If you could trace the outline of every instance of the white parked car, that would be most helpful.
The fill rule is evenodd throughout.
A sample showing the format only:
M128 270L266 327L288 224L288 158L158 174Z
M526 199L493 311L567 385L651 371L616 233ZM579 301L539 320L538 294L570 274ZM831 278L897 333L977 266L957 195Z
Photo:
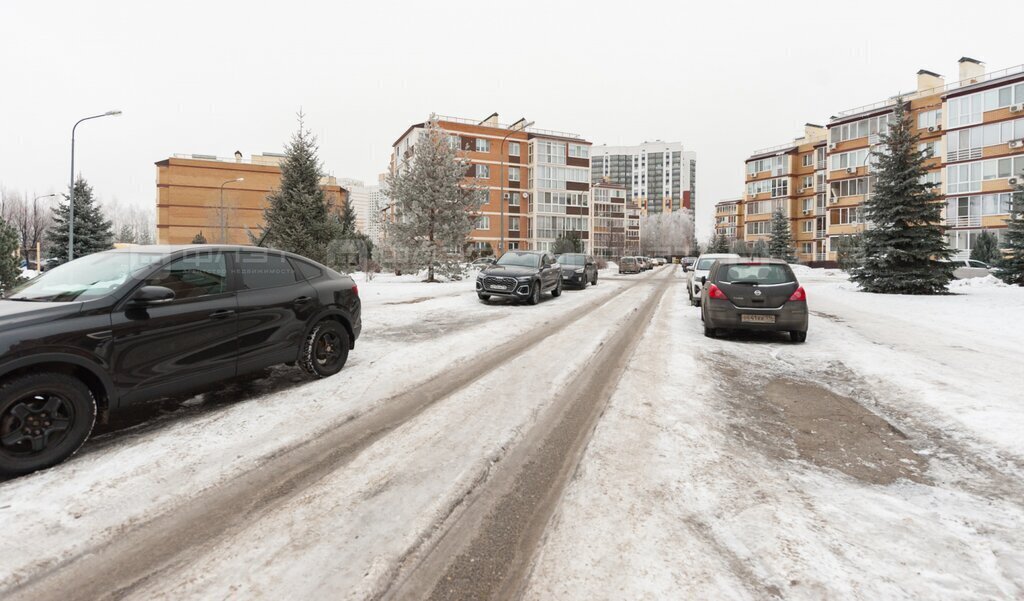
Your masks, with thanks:
M700 255L692 268L688 269L687 276L687 284L690 303L694 306L700 306L700 302L702 286L702 277L707 277L712 266L718 259L733 258L737 259L741 257L734 253L712 253Z
M993 268L989 265L979 260L962 259L964 260L951 260L954 268L953 274L956 279L966 279L978 277L984 277L993 273Z

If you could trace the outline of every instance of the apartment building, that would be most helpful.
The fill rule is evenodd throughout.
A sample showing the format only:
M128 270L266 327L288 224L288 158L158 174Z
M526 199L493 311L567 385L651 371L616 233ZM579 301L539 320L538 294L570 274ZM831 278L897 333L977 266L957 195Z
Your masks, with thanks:
M355 214L356 229L369 237L374 244L379 243L383 225L381 211L387 208L387 199L382 189L384 176L380 175L378 185L366 185L362 180L348 179L342 179L338 182L346 189Z
M279 163L285 156L274 152L252 155L246 160L240 151L230 158L219 158L213 155L195 154L178 154L155 163L157 170L157 243L162 244L188 244L200 233L210 243L250 244L249 232L256 234L264 224L263 212L267 205L266 199L270 192L280 186L281 172ZM321 181L321 186L339 207L348 200L348 192L335 178L328 176Z
M481 208L476 226L471 235L473 248L477 250L491 249L498 255L510 249L532 249L549 250L558 237L575 236L582 241L586 251L590 252L590 143L577 134L533 128L524 118L509 125L501 124L497 112L482 120L443 116L436 117L439 126L470 161L467 180L483 186L487 192L487 200ZM416 144L427 123L418 123L409 127L393 145L391 169L397 170L405 160L412 158Z
M958 63L959 79L948 85L940 74L925 70L918 71L916 90L902 94L920 138L919 149L928 153L926 182L934 182L946 206L945 219L950 245L958 257L967 256L979 233L989 229L1000 238L1006 226L1012 186L1024 171L1024 65L987 74L981 62L964 56ZM895 106L895 96L880 102L839 112L829 119L824 129L808 123L803 137L786 144L756 152L746 160L747 189L743 201L744 239L749 242L767 238L771 211L781 207L790 219L799 260L807 262L833 262L842 237L861 233L866 225L862 207L874 190L872 151L877 149Z
M624 185L600 182L592 185L592 214L591 229L593 242L591 253L596 256L608 259L639 253L639 207L629 196L629 191ZM627 211L632 208L630 221L635 221L635 237L627 242Z
M738 198L726 199L716 203L715 220L715 236L723 235L731 242L744 239L743 230L744 226L743 217L743 197Z
M626 186L630 193L630 198L639 205L644 214L677 211L683 209L694 210L696 200L696 153L685 149L680 142L665 142L659 140L632 146L597 146L593 148L591 183L605 181Z

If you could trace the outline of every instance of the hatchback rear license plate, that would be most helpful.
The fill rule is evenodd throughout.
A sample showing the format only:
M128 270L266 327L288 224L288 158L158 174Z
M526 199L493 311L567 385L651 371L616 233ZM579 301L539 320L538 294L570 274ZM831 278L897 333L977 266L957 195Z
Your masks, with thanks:
M508 290L508 286L497 284L493 284L488 287L494 290Z
M761 315L741 314L741 322L754 323L762 323L775 324L775 315Z

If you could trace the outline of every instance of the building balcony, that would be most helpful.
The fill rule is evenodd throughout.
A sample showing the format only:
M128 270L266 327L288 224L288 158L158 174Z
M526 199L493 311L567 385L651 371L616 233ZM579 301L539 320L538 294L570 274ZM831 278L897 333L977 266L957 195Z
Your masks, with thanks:
M980 227L982 224L982 220L981 216L963 216L959 217L947 217L945 222L948 227Z
M823 239L827 236L827 231L823 229L820 229L815 231L815 238L818 239Z

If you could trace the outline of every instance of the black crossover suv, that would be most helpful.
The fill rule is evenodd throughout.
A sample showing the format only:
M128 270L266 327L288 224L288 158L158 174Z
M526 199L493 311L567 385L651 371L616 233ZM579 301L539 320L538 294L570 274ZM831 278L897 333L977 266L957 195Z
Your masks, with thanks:
M596 261L592 256L581 253L565 253L556 256L557 260L561 266L563 282L565 284L585 288L588 283L592 285L597 285L598 271Z
M476 289L479 298L485 302L495 296L527 301L530 305L540 303L541 293L550 291L553 297L560 297L562 289L562 270L558 263L550 253L539 251L511 250L506 252L492 265L479 272L476 282Z
M18 475L51 466L72 455L90 435L96 417L132 404L172 394L199 391L215 383L280 363L296 363L315 377L331 376L342 369L361 329L360 304L356 284L348 277L307 259L287 253L254 247L198 245L174 247L144 246L93 254L62 265L8 292L0 304L0 476Z

